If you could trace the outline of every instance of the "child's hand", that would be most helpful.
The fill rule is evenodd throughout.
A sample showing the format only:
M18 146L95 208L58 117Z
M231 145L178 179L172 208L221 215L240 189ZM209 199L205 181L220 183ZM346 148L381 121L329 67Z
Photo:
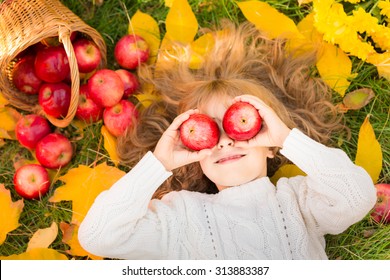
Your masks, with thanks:
M179 134L179 130L182 123L188 119L191 115L198 112L198 110L190 110L183 113L176 117L174 120L164 133L158 142L154 151L155 157L160 160L163 165L165 166L166 170L171 171L177 168L188 164L194 162L202 160L206 156L211 154L211 149L206 149L199 151L194 152L184 148L180 140Z
M246 142L251 146L276 147L282 148L285 140L291 130L284 123L278 116L274 111L274 110L264 103L263 101L256 97L251 95L243 95L237 97L233 99L233 103L240 101L247 102L254 106L258 110L260 115L263 120L262 127L260 131L256 136Z

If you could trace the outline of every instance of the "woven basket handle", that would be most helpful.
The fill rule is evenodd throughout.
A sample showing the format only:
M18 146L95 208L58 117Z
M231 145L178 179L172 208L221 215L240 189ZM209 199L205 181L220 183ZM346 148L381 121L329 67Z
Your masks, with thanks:
M59 41L63 43L64 48L68 57L70 68L70 72L72 84L71 91L71 97L70 104L67 115L63 119L59 119L52 117L48 115L46 116L51 123L58 127L67 127L74 117L75 116L78 104L79 96L80 79L79 75L78 66L77 62L72 43L70 39L70 27L60 25L58 34L59 36Z

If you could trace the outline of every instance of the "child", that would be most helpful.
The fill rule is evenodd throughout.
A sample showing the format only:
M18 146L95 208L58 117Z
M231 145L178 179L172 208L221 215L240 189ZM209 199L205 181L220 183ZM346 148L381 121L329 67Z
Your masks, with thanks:
M309 74L315 58L313 54L308 56L288 54L282 40L268 40L249 22L238 26L224 21L222 31L216 32L213 48L209 51L199 69L189 69L187 57L179 57L177 61L168 60L157 67L141 69L139 73L144 82L152 83L160 99L143 111L137 125L118 141L118 150L123 163L132 167L131 171L110 188L99 195L80 226L78 235L81 245L92 254L110 258L133 259L326 259L324 235L338 234L365 217L376 202L376 192L369 175L361 168L354 165L342 150L324 146L329 142L331 134L342 130L341 120L330 100L330 91L321 80ZM231 104L238 101L248 102L256 107L263 120L263 127L256 136L248 141L234 141L224 133L221 123L224 113ZM185 149L179 138L179 126L195 112L207 113L219 124L221 134L216 147L195 152ZM308 175L279 179L275 187L269 178L279 166L290 160ZM161 53L161 61L164 55L172 57L172 53Z

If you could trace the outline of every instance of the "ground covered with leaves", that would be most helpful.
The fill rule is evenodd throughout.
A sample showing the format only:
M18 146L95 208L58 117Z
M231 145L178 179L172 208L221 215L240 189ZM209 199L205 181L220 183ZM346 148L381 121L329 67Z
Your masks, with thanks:
M100 32L107 45L107 67L113 69L119 68L113 57L114 44L125 34L146 24L147 31L158 29L159 37L152 50L157 51L164 37L168 33L187 44L193 44L201 50L206 45L197 41L199 27L209 27L227 18L238 23L249 20L271 37L286 36L293 45L306 40L323 49L323 56L319 58L313 75L322 76L334 90L334 101L339 107L351 132L350 139L343 135L333 135L334 142L349 155L352 160L366 169L375 183L390 183L390 43L390 29L386 27L390 14L390 3L386 1L364 1L352 0L343 2L327 1L282 1L176 0L122 0L62 0L61 2L88 24ZM119 165L115 153L115 138L108 133L101 122L85 125L75 121L65 128L56 128L69 138L76 149L71 163L62 169L50 172L52 183L49 193L40 200L24 200L14 191L12 178L17 167L34 160L32 153L18 144L13 133L15 121L23 112L12 107L0 94L0 259L99 259L99 257L90 255L81 248L77 239L78 226L96 196L103 190L108 188L129 169ZM330 259L390 259L390 225L375 222L368 216L338 236L327 236L327 252ZM187 31L181 32L184 25Z

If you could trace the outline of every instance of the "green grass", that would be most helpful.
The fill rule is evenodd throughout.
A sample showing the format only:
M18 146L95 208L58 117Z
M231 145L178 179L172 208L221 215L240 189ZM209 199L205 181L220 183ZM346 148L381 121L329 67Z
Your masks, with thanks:
M350 111L345 114L346 123L351 130L351 138L347 140L341 135L335 135L335 141L339 141L340 147L353 159L355 158L359 128L366 116L370 114L370 120L383 152L383 168L380 177L380 182L390 183L390 86L389 81L379 78L375 67L354 58L353 63L353 72L359 74L351 83L349 91L361 88L370 88L374 90L376 96L368 105L358 111ZM164 21L168 12L163 0L104 0L102 7L96 4L100 1L86 0L63 0L62 2L87 23L99 31L107 44L108 67L114 69L118 67L113 58L113 49L116 41L127 32L128 18L122 3L126 6L129 16L133 15L137 10L150 14L158 23L163 34L165 30ZM342 234L335 236L327 236L327 253L331 259L390 259L390 225L375 224L368 216L363 220L352 226ZM47 201L54 191L61 183L56 182L48 195L40 201L25 201L25 207L20 219L20 227L8 234L7 238L4 244L0 246L0 256L23 253L26 249L28 242L34 232L40 228L49 227L52 222L71 222L71 202L65 202L53 204ZM71 168L76 167L80 164L89 165L102 162L107 158L100 133L101 122L86 128L82 133L72 126L60 130L70 136L76 148L75 156L70 165L63 169L59 175L64 174ZM188 0L196 16L200 26L207 27L219 22L223 18L228 18L239 23L245 19L234 1L226 0ZM16 156L31 157L30 153L21 147L14 141L7 141L5 145L0 148L0 181L10 190L14 201L20 199L13 189L12 179L14 171L13 160ZM272 0L267 2L292 18L296 23L310 11L310 5L297 6L297 1L279 0ZM62 241L61 232L50 247L64 253L69 249ZM342 100L335 93L335 102Z

